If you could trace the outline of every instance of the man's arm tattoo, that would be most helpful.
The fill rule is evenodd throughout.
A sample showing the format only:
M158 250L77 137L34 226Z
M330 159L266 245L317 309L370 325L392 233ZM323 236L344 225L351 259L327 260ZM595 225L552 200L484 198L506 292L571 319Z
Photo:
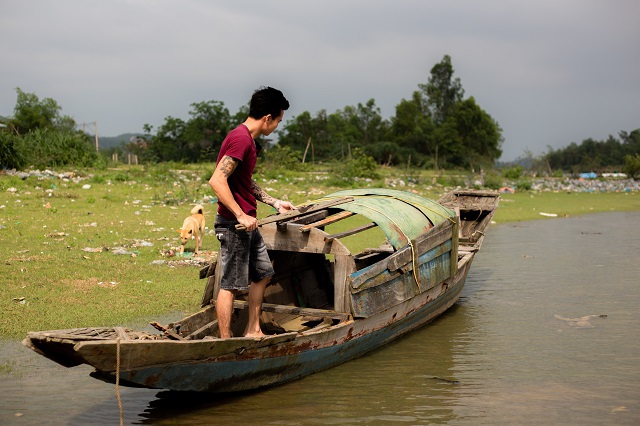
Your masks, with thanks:
M224 156L219 163L218 167L222 172L225 178L229 178L236 168L238 164L238 160L232 157L228 156Z
M256 182L252 180L251 188L253 193L257 200L267 204L272 205L277 201L276 199L265 192Z

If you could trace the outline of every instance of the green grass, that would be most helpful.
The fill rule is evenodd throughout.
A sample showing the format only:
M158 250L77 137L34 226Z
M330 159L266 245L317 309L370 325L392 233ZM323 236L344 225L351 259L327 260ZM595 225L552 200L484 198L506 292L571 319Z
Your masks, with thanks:
M94 326L132 325L168 314L180 315L198 309L205 282L198 277L200 266L187 264L153 264L154 260L174 261L186 258L164 257L165 252L179 244L177 230L193 205L204 199L208 228L212 228L217 205L206 199L214 195L206 182L214 166L173 164L153 167L125 167L112 170L76 171L75 175L86 178L79 181L55 179L19 178L0 174L0 243L3 247L0 270L0 338L23 338L27 331ZM559 217L611 210L640 210L640 200L637 193L519 193L504 195L495 219L498 223L545 218L539 212L556 213ZM257 181L272 195L298 204L344 188L327 186L326 171L318 167L313 172L289 173L280 178ZM412 185L397 188L411 190L429 198L437 199L448 190L438 182L461 182L466 177L417 170L383 169L379 181L357 181L356 186L381 186L400 179ZM382 235L373 230L344 240L353 252L370 245L366 240L367 235L382 240ZM204 240L204 262L213 257L219 248L215 236L207 234ZM273 213L272 207L260 205L259 217ZM332 227L331 232L338 232L350 224L346 221ZM117 247L134 254L114 254ZM189 243L186 250L193 251L193 243ZM99 252L90 250L109 249Z
M15 364L16 364L14 360L9 360L2 363L0 363L0 376L3 375L8 375L14 372Z
M185 194L189 190L195 200L203 193L201 181L197 183L165 179L154 185L146 175L138 181L133 173L133 179L120 181L87 179L76 183L50 179L41 181L31 178L21 181L2 176L0 197L0 242L4 248L0 272L0 336L19 337L29 330L35 330L123 324L160 313L173 311L184 312L197 308L203 284L198 277L199 267L158 265L150 264L155 260L177 260L162 256L169 248L179 246L177 229L188 214L192 204ZM218 249L214 237L206 235L203 246L210 256ZM211 221L216 207L211 204L205 207ZM118 247L131 254L114 254ZM11 187L18 189L15 193L6 191ZM87 182L92 186L88 189L82 188ZM186 249L193 251L193 242Z
M539 213L557 214L561 218L576 216L591 213L613 211L625 211L640 210L640 193L622 192L584 192L580 193L576 192L571 193L563 192L548 192L534 193L525 192L512 194L501 194L501 202L493 220L499 223L544 219L550 220Z

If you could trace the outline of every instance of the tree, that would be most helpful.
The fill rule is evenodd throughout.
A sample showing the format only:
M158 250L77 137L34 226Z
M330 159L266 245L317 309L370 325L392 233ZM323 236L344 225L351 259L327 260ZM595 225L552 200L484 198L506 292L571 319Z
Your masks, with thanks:
M153 153L152 158L156 158L160 161L181 161L190 163L204 160L213 161L220 147L232 124L232 118L228 110L221 101L210 101L191 104L190 119L186 121L170 116L165 119L165 123L158 128L156 135L151 137L149 148ZM150 125L145 127L150 130Z
M183 161L187 155L184 143L184 131L186 124L183 119L175 118L170 116L165 119L165 123L160 126L154 136L152 137L148 148L153 152L153 156L160 162L171 161Z
M278 132L278 145L287 146L302 153L302 161L307 162L313 162L316 160L326 160L332 156L334 147L329 139L328 122L328 118L325 110L320 110L314 118L307 110L297 116L286 122Z
M418 164L423 163L423 158L428 155L434 155L429 149L430 145L425 142L431 138L435 127L425 99L423 95L420 91L414 91L410 100L403 99L396 107L395 117L392 118L391 131L391 140L397 145L413 152L413 161Z
M23 92L20 88L16 88L17 96L17 100L14 109L14 117L9 120L9 126L18 134L24 134L37 129L54 129L71 131L75 129L76 123L71 117L61 115L61 108L56 101L51 98L47 98L40 100L36 94Z
M453 78L454 71L449 54L445 55L441 62L432 67L428 83L418 85L422 92L423 101L427 108L434 125L433 131L425 137L426 149L433 157L435 168L438 169L442 160L455 155L458 136L455 121L452 117L458 103L463 100L464 92L459 78Z
M331 140L334 144L339 143L341 150L341 157L344 158L344 149L346 145L348 151L355 148L365 148L381 141L387 137L389 126L388 122L381 117L380 110L375 104L375 100L372 98L364 104L360 103L356 106L348 106L329 116L328 125Z
M375 100L372 98L365 103L367 104L358 103L354 116L352 116L353 123L359 130L361 134L361 144L366 147L367 146L380 141L384 139L389 127L387 122L381 116L380 108L375 105Z
M623 150L627 155L640 154L640 129L636 129L629 133L625 131L621 131L619 134L622 141Z
M77 130L75 121L70 117L61 114L61 108L55 100L48 98L40 100L36 94L25 92L17 88L17 100L14 109L14 116L7 121L9 131L3 131L0 137L0 161L3 167L10 167L21 168L26 166L43 167L52 167L72 165L77 166L94 166L98 160L98 155L87 134Z
M358 147L362 148L378 143L388 136L389 126L387 121L383 119L374 99L371 99L364 104L360 103L356 106L348 106L329 115L323 109L314 117L306 111L288 121L279 132L279 144L304 152L314 160L327 160L337 157L343 159L348 155L350 150Z
M437 125L443 124L453 112L458 102L462 101L464 94L461 82L459 78L453 78L454 71L449 54L445 55L440 63L436 64L431 70L431 75L427 84L419 84L419 87L422 91L426 99L426 103L431 113L432 118Z
M412 113L423 115L421 137L425 146L425 151L432 156L434 165L437 170L441 165L469 167L473 170L477 164L485 163L490 164L501 156L502 131L497 122L488 114L478 106L473 97L464 100L464 92L460 79L455 78L450 56L445 55L440 63L433 67L427 84L419 84L420 92L414 95ZM411 122L410 117L403 117L403 122L397 118L396 123ZM419 127L413 124L414 134ZM413 123L419 122L419 117L415 117Z
M577 173L584 171L614 171L619 170L627 163L629 155L632 161L634 155L640 155L640 129L628 133L622 130L619 134L622 142L610 135L605 141L598 141L591 138L586 139L579 145L573 142L563 149L554 150L550 148L545 158L551 168Z
M487 113L478 106L473 97L471 97L466 100L459 102L456 107L454 112L455 124L457 131L458 140L455 155L459 156L457 163L470 167L472 171L475 171L475 165L482 164L490 166L503 154L500 148L503 141L499 124Z
M191 104L192 109L190 112L191 119L187 122L184 132L185 144L188 150L189 156L189 161L195 161L204 160L215 161L218 152L225 137L231 128L231 117L229 112L222 102L212 101L196 103Z
M628 176L634 179L640 175L640 154L636 154L634 155L628 155L624 157L625 162L623 170Z

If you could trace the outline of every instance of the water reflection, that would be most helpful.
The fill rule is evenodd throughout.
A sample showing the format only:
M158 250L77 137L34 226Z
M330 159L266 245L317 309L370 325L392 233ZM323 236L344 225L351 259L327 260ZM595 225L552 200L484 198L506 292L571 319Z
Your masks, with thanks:
M637 338L640 324L640 290L637 283L640 272L640 212L608 214L492 227L472 269L460 302L435 322L366 356L330 370L291 383L258 392L226 396L121 388L125 424L272 424L297 425L320 424L638 424L640 420L640 342ZM14 362L11 374L0 373L3 391L0 395L0 424L118 424L119 413L114 386L88 378L89 368L64 369L12 342L0 344L0 363ZM592 327L579 327L556 317L573 318L606 313L607 317L590 318Z

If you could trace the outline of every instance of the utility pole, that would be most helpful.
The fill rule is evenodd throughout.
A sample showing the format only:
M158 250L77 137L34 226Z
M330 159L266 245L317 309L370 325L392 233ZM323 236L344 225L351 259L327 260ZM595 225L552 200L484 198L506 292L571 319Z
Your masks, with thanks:
M98 137L97 122L94 122L95 135L95 139L96 151L97 153L99 150L99 141Z

